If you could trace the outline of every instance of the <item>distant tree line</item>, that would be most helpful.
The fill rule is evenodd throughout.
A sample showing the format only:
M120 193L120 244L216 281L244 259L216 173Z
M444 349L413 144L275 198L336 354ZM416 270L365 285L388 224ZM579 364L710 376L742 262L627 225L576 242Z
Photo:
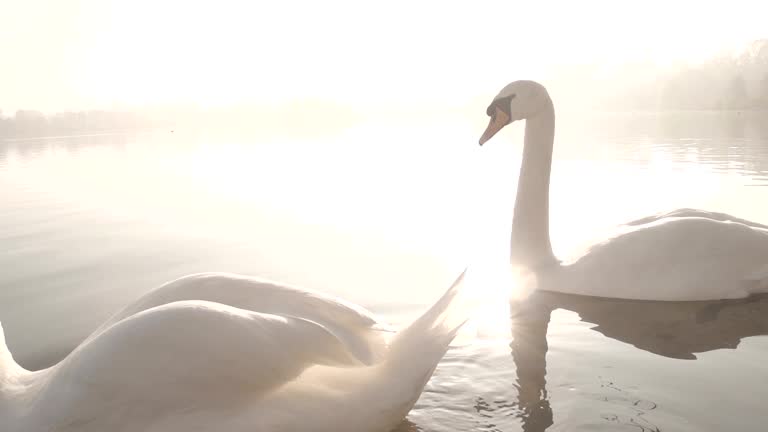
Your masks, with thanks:
M599 68L591 67L565 71L571 78L563 82L567 99L585 103L593 108L616 110L768 110L768 40L753 41L738 53L727 53L696 65L670 67L659 69L656 65L641 62L627 65L610 75L593 78ZM579 80L588 80L589 85L574 85Z
M760 40L752 43L739 54L723 55L697 66L678 71L670 75L662 86L659 103L661 108L668 109L744 110L755 109L768 109L768 40Z
M673 109L702 109L731 110L768 109L768 41L763 46L760 57L738 58L731 62L722 60L708 63L676 74L666 81L662 90L660 104L662 108Z
M565 97L561 100L575 102L583 107L619 110L768 110L768 39L751 42L742 52L723 55L701 64L667 71L663 73L645 72L642 64L628 66L615 74L615 79L593 79L592 84L583 85L595 72L592 65L583 69L578 67L563 69ZM264 107L257 108L242 106L203 112L194 107L170 106L138 111L116 111L96 110L58 113L47 115L35 110L18 110L12 115L0 111L0 138L66 135L168 126L178 122L196 125L203 123L215 125L235 123L259 128L280 126L293 127L302 123L302 128L325 127L332 118L341 122L356 118L354 111L332 105L315 106L306 101L302 106ZM328 112L330 106L335 116L326 115L319 125L312 123L316 111Z
M7 116L0 110L0 137L25 137L80 134L163 126L166 120L128 111L112 111L96 110L58 113L47 115L37 110L18 110L11 116Z

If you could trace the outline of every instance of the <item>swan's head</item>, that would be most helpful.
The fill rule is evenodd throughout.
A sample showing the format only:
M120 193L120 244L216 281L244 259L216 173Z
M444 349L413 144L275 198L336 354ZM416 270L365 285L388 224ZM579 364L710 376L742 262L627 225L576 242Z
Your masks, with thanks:
M515 121L531 118L552 104L549 95L543 85L533 81L523 80L513 82L504 87L488 106L486 112L490 119L489 125L478 142L482 145L507 125Z

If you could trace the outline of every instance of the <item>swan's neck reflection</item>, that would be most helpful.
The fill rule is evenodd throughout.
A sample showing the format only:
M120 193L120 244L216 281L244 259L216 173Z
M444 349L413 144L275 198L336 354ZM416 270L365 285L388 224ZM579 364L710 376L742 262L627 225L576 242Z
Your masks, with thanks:
M543 431L553 424L553 416L546 387L546 355L548 350L547 331L552 311L562 309L577 312L581 321L596 324L590 329L607 337L633 346L641 350L664 357L682 360L696 360L697 354L719 349L735 349L743 338L768 335L768 295L754 296L746 299L684 302L665 302L612 299L562 294L542 291L534 294L522 301L510 303L511 328L513 340L510 345L517 372L518 403L524 432Z
M546 387L546 355L548 348L546 335L552 309L544 302L527 302L523 308L514 303L510 305L512 332L513 340L510 344L512 356L517 370L517 380L518 400L523 431L530 432L543 431L553 424L553 414L549 402Z

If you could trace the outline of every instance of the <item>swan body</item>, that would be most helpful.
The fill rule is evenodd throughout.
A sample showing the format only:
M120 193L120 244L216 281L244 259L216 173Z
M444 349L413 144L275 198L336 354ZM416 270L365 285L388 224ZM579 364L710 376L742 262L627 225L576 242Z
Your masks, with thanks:
M592 246L585 254L567 265L556 265L538 274L538 284L543 289L558 291L557 287L565 287L571 294L650 300L708 300L745 297L768 289L759 271L768 256L768 232L735 222L724 222L701 217L683 217L679 218L665 218L635 226L619 235Z
M768 226L726 214L693 209L681 209L632 221L619 228L619 234L594 245L578 258L567 263L559 262L552 252L549 231L548 198L555 125L554 106L548 93L542 85L532 81L516 81L506 86L494 99L486 111L492 120L480 140L481 145L509 123L518 120L526 120L523 156L514 211L511 247L511 264L528 269L535 275L536 289L583 295L644 300L712 300L743 297L760 292L768 292Z
M412 408L462 322L454 320L453 307L463 273L439 301L413 323L398 333L387 330L367 310L330 296L247 277L224 274L203 274L184 277L150 292L111 318L59 363L43 371L29 372L17 364L8 350L0 326L0 424L3 432L136 431L161 432L202 431L354 431L387 432L397 426Z

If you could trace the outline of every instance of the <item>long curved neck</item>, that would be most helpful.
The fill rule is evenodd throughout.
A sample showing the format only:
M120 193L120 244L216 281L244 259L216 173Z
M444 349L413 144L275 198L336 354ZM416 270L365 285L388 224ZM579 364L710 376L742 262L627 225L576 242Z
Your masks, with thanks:
M557 262L552 251L549 233L549 214L548 210L550 177L555 124L554 107L549 99L544 110L526 120L523 156L514 211L511 245L511 259L513 263L537 267Z

